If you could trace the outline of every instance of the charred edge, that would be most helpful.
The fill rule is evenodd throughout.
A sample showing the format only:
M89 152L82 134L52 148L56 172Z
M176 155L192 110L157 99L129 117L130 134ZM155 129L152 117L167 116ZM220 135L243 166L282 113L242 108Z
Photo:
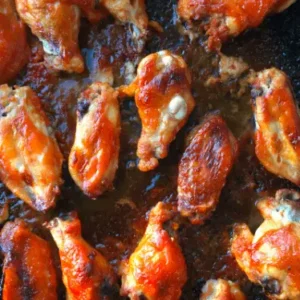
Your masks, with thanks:
M266 293L272 295L276 295L280 294L281 290L280 284L278 280L274 279L272 279L266 278L261 281L261 283Z
M78 116L80 118L81 120L88 111L90 106L90 102L86 99L82 99L84 100L79 101L77 105L77 108Z
M255 99L259 97L263 96L263 89L259 87L253 87L251 90L251 95L253 103L254 105L255 103Z

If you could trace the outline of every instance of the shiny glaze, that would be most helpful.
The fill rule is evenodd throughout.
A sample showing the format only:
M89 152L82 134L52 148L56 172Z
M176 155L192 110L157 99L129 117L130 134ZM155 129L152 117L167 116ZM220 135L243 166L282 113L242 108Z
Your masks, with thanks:
M25 26L18 18L15 9L14 0L2 0L0 4L0 84L5 83L14 78L20 71L25 65L28 62L30 53L27 41Z
M14 220L16 221L6 223L1 232L0 241L1 250L4 255L4 279L2 295L4 300L19 300L23 299L42 300L57 300L57 283L55 270L50 247L47 242L32 232L23 220Z
M71 179L65 164L63 175L65 182L56 208L44 214L37 213L11 194L4 186L0 185L0 205L8 201L10 208L10 219L20 217L32 223L38 231L45 234L42 223L64 212L76 210L81 220L83 237L107 258L113 267L117 271L121 261L133 252L144 233L147 223L145 219L146 213L160 200L176 205L178 164L185 147L185 138L193 127L199 124L207 112L219 109L228 126L239 141L240 154L221 194L218 206L212 217L202 226L182 224L178 232L178 239L187 264L188 278L183 290L182 299L198 300L202 288L206 281L212 278L222 278L236 282L250 299L266 299L260 287L252 284L238 267L229 251L232 226L235 222L246 222L253 231L262 222L254 204L261 195L269 194L274 195L274 190L285 187L296 188L291 183L267 172L259 163L255 156L251 135L247 134L247 128L252 128L250 94L237 98L229 92L238 90L238 84L235 80L216 85L212 90L204 86L208 75L215 73L216 54L207 54L203 48L202 39L189 43L176 29L176 16L175 12L177 0L171 1L152 0L146 2L150 20L158 21L165 30L161 33L153 32L142 57L165 48L183 57L190 69L192 76L192 90L196 103L196 107L188 122L170 146L167 158L162 160L155 171L142 173L136 169L137 159L136 155L137 143L141 129L136 107L132 98L126 100L121 103L121 148L119 168L114 183L114 189L103 194L98 201L94 201L84 195ZM257 70L272 66L283 69L290 77L298 100L300 93L299 84L298 57L300 42L300 23L296 21L300 11L300 6L297 2L293 7L286 12L269 19L254 31L250 31L230 43L226 44L225 53L235 56L239 55ZM41 57L37 50L24 74L19 75L18 85L30 85L41 97L42 104L51 122L66 159L73 143L76 122L76 105L79 94L91 84L91 76L86 72L79 76L61 74L57 76L43 66ZM88 70L96 71L98 65L111 66L115 75L115 87L127 83L125 63L130 60L134 61L138 56L128 28L110 21L92 27L83 20L80 36L80 43ZM65 291L59 279L59 299L65 299ZM47 234L45 236L54 248L53 241ZM59 272L59 261L56 259L56 266ZM118 296L113 299L126 299Z

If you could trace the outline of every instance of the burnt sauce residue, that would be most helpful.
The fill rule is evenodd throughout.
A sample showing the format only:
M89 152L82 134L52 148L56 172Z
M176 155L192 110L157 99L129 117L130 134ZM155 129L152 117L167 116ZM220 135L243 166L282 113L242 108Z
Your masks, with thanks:
M240 270L228 251L230 243L232 225L237 222L246 222L253 231L261 223L261 219L255 207L255 201L263 195L272 194L279 188L295 188L295 186L268 173L258 162L253 153L253 144L251 140L252 117L249 96L246 92L243 97L237 97L231 92L238 88L236 82L228 82L210 89L204 87L204 79L215 72L214 62L217 55L206 53L201 39L190 42L178 33L178 29L175 0L147 0L147 9L150 19L158 22L164 29L163 33L151 32L143 54L138 53L131 38L130 27L116 24L110 19L92 27L83 20L80 36L81 48L89 70L82 75L53 74L43 66L40 48L32 37L33 48L31 61L17 81L18 85L30 85L42 98L43 106L50 119L63 153L67 157L73 141L75 126L75 112L77 95L94 80L101 78L97 71L99 67L106 69L112 66L116 86L122 84L132 76L132 66L142 57L149 53L164 49L168 49L183 56L190 67L193 79L193 94L197 102L197 106L184 129L180 132L170 148L169 156L160 162L160 166L152 172L144 173L137 171L136 146L140 131L140 123L133 99L128 99L121 103L122 125L120 163L113 189L94 201L84 196L71 179L65 163L64 170L64 183L61 196L55 209L44 214L35 212L16 198L1 184L0 188L0 203L10 202L10 220L19 217L25 219L43 237L50 241L56 256L58 274L60 273L57 252L48 232L44 230L42 224L53 217L72 210L76 210L82 222L83 237L108 258L116 271L121 260L129 255L134 249L145 230L147 213L159 200L176 204L176 187L178 163L184 148L184 140L189 131L201 121L203 116L209 111L220 110L228 125L240 142L240 154L223 190L217 210L203 226L193 226L186 223L182 224L179 230L179 239L188 267L188 281L183 292L182 299L198 299L202 287L206 280L220 277L239 282L250 299L265 299L260 287L252 285ZM296 96L300 100L300 94L300 2L280 15L271 17L265 21L263 25L246 33L225 45L222 50L226 55L240 56L254 69L259 70L266 67L275 66L285 71L291 78ZM64 288L60 282L59 299L65 299Z

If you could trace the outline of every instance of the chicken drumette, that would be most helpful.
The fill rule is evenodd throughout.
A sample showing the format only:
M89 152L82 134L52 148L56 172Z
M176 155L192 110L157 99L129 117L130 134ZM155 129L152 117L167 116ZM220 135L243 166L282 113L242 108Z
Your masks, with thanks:
M255 130L255 149L256 155L265 168L269 171L277 175L285 178L298 185L300 184L300 120L298 110L293 95L289 80L284 73L274 68L259 72L252 82L253 109L256 127Z
M63 281L67 291L67 299L72 300L78 299L83 300L88 300L109 299L106 293L110 294L115 288L115 283L116 277L111 267L105 258L95 249L86 242L81 236L81 224L75 213L72 213L62 218L55 218L47 225L59 249L59 253L63 278Z
M158 160L166 157L168 153L168 149L170 144L174 139L178 131L183 127L195 105L191 92L191 76L186 64L182 58L167 51L161 51L155 54L151 54L142 60L138 67L136 79L128 87L121 87L120 92L126 95L131 96L135 95L135 100L142 123L142 132L138 144L137 155L140 159L138 167L142 171L148 171L158 167Z
M200 300L246 300L246 298L242 291L240 289L238 285L238 284L228 281L221 279L217 279L219 280L208 280L204 286L202 290L202 295L200 296Z
M56 196L59 194L59 187L62 182L61 177L61 170L63 158L54 136L48 120L41 107L40 99L37 96L29 87L22 87L13 89L3 84L0 88L0 178L3 182L13 193L35 209L41 211L45 210L55 205Z
M18 12L21 18L31 29L32 33L38 37L43 44L45 55L45 59L52 68L69 72L74 72L81 73L84 69L84 63L78 45L78 37L80 21L80 10L78 6L58 0L16 0L16 4Z
M279 12L285 9L297 0L259 0L255 1L251 0L239 0L235 1L231 0L179 0L178 5L178 13L181 18L190 25L194 25L203 30L204 30L209 37L208 42L208 46L210 49L219 48L222 42L232 36L237 36L246 29L256 27L260 24L267 15Z
M21 220L14 220L16 221L6 223L1 232L0 241L1 250L5 256L3 268L3 274L4 278L2 292L3 300L20 300L24 299L39 300L43 299L52 300L57 299L56 290L56 273L53 264L50 248L47 242L31 232L25 223Z
M120 144L120 115L118 99L117 100L118 93L106 83L94 83L86 90L81 95L78 101L77 108L77 126L74 144L71 150L69 158L69 169L73 178L79 187L90 197L96 197L100 195L112 185L118 165L118 160Z
M256 231L254 237L246 224L239 224L235 226L231 250L241 268L252 282L259 284L263 286L268 296L272 299L300 299L300 265L299 261L300 253L300 194L292 190L278 190L274 198L266 198L259 201L257 205L260 212L265 220Z
M193 130L189 139L190 141L182 157L179 165L178 184L178 209L183 216L187 216L193 224L202 224L211 214L215 209L218 202L221 191L226 182L226 178L232 167L238 151L238 144L225 122L218 114L212 114L207 116L201 125Z
M26 33L24 24L18 19L17 14L15 10L15 5L13 0L1 0L0 3L0 84L5 83L16 76L28 60L29 56L29 48L27 44L26 37Z
M128 260L121 266L122 282L121 295L127 296L134 300L143 298L151 300L175 300L180 298L181 290L187 279L187 273L185 261L180 248L177 243L171 232L173 231L171 224L166 223L170 220L172 214L165 203L160 202L150 211L149 222L146 231L138 246Z

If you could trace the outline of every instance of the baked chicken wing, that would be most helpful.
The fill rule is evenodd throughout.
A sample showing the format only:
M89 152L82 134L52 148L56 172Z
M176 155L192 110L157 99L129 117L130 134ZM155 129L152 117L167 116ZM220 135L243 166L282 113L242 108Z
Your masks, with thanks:
M57 299L56 288L56 274L52 260L50 248L47 242L31 232L25 223L21 220L17 220L13 222L7 222L1 231L0 242L1 250L4 254L3 277L4 275L2 294L3 300L21 300L25 299L36 300L53 300Z
M15 9L15 5L13 0L1 0L0 3L0 84L5 83L11 79L14 78L27 62L29 58L29 48L27 44L26 37L26 33L24 24L18 19Z
M40 99L37 96L29 87L21 87L13 89L3 84L0 88L0 178L3 182L13 193L35 209L39 211L43 211L55 205L56 198L59 193L59 187L62 182L61 175L61 170L63 158L53 134L48 120L41 107Z
M180 248L175 239L168 231L168 222L172 216L165 203L160 202L150 211L149 222L146 231L138 246L128 260L121 266L122 280L121 295L129 297L134 300L139 299L160 300L175 300L180 298L181 290L187 279L187 273L185 261Z
M81 95L78 101L77 108L77 125L74 143L69 156L69 169L72 176L76 183L85 193L91 197L96 197L100 195L112 185L118 165L118 160L120 145L120 115L118 99L118 93L106 83L94 83L86 90Z
M237 36L246 29L259 26L266 16L273 13L279 12L285 9L297 0L256 0L258 1L249 0L179 0L178 5L178 13L182 20L186 21L190 25L197 24L198 28L205 31L209 37L208 42L209 49L220 48L222 42L226 40L231 36Z
M80 10L78 6L60 1L48 0L16 0L16 4L18 12L21 18L31 29L32 33L38 37L43 44L45 54L44 58L51 68L72 73L72 72L81 73L84 69L84 63L78 45L78 37L80 21Z
M121 87L120 92L131 96L135 95L135 100L142 123L142 132L138 144L137 155L140 159L138 167L142 171L147 171L152 170L158 166L158 160L166 157L168 153L168 149L170 144L174 139L178 131L183 127L195 105L191 92L191 78L190 73L186 64L182 58L167 51L160 51L149 55L140 62L137 72L137 76L133 83L127 87Z
M256 231L254 237L246 224L240 224L235 226L231 249L232 253L235 257L240 267L252 282L259 284L263 286L268 296L272 299L300 299L300 263L299 265L300 249L300 193L292 190L278 190L274 198L266 198L259 201L257 205L260 212L265 220Z
M56 244L59 249L59 253L63 278L63 282L67 291L67 300L73 300L77 299L84 300L88 300L109 299L108 296L114 287L116 278L111 267L105 258L95 249L86 242L81 236L81 224L75 213L72 213L62 218L54 218L47 226L50 230Z
M203 122L199 127L195 128L191 135L190 141L182 157L179 165L178 184L178 209L182 215L188 217L193 224L202 224L211 214L215 209L217 205L221 191L225 184L228 175L232 167L238 151L238 145L237 141L227 126L224 120L217 114L211 114L205 118Z
M289 80L284 73L274 68L259 72L254 80L252 87L253 105L253 109L256 127L255 130L255 151L258 158L265 168L272 173L285 178L298 185L300 184L300 121L298 109L295 102Z
M200 296L200 300L246 300L246 298L242 291L240 289L238 285L238 284L228 281L222 279L218 279L216 280L208 280L204 286L202 290L202 295Z

